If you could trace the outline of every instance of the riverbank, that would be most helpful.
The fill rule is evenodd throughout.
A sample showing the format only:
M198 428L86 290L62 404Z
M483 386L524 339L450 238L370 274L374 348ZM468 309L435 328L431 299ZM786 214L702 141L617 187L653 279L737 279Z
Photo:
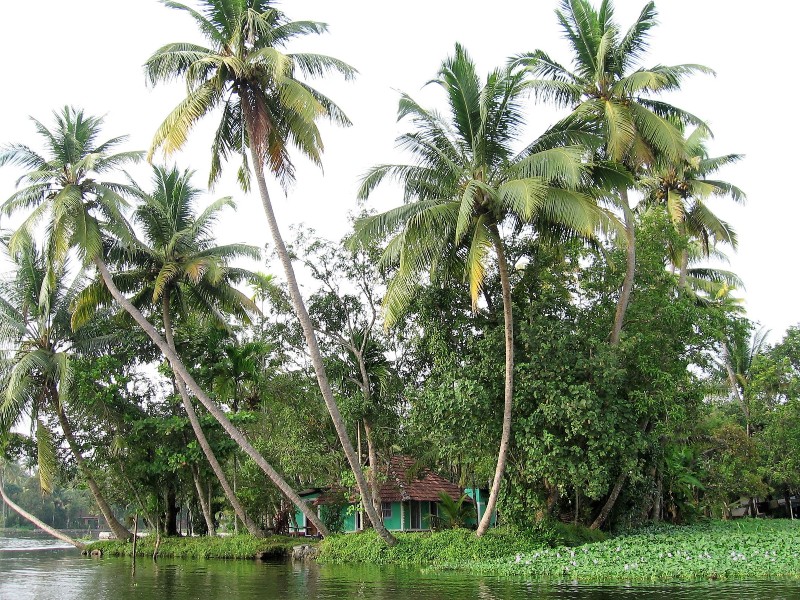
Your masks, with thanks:
M285 536L271 536L260 539L247 535L224 537L165 537L161 539L158 555L164 558L195 559L250 559L284 558L289 556L293 547L302 544L308 544L308 541ZM89 553L97 550L105 556L132 556L133 543L117 540L93 542L88 549ZM152 557L155 549L156 536L150 535L137 540L136 556Z
M319 561L331 563L362 563L425 566L429 568L461 570L479 574L520 576L537 581L622 582L647 582L800 577L800 521L746 519L726 522L719 521L689 526L661 526L642 529L610 539L573 546L561 545L552 546L540 537L501 529L489 532L484 538L475 538L471 532L457 531L426 534L398 534L398 545L388 549L371 533L332 537L322 541Z
M539 531L527 532L502 528L491 530L481 539L468 530L396 534L398 544L390 549L372 532L332 536L320 542L318 562L332 564L394 565L439 570L458 570L476 574L521 576L533 581L549 582L574 581L589 583L767 579L772 578L800 578L800 521L743 519L734 521L718 521L689 526L662 525L633 531L608 539L586 539L600 533L560 527L543 527ZM231 537L205 538L162 538L158 556L166 558L201 559L213 558L228 559L282 558L290 555L292 548L310 541L273 535L263 540L242 535ZM132 542L103 541L91 544L90 550L99 550L106 556L131 556ZM155 537L149 536L138 541L136 555L146 557L153 555Z

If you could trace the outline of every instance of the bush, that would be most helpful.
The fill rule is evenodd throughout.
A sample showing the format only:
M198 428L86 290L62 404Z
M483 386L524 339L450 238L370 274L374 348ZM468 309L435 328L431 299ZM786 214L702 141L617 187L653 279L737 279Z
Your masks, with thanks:
M159 549L159 556L167 558L206 559L210 558L227 559L253 559L257 557L285 557L293 547L299 543L297 539L283 536L270 536L261 540L248 535L226 537L162 537ZM115 556L132 556L133 543L115 540L95 542L90 545L89 550L100 549L104 555ZM149 535L137 540L137 556L152 556L156 539L155 535Z
M531 551L545 546L553 540L540 537L536 532L526 532L510 528L490 529L485 535L478 539L472 531L464 529L455 529L436 532L396 533L397 545L390 548L372 532L332 536L322 541L319 561L331 563L355 563L417 565L448 567L456 567L479 561L498 559L520 551Z

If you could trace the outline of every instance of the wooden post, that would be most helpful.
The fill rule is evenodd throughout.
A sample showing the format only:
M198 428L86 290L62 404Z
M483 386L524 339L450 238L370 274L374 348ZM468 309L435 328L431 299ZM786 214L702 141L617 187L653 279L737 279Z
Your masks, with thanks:
M132 575L135 576L136 572L136 557L138 537L138 513L136 513L134 517L134 526L132 548Z

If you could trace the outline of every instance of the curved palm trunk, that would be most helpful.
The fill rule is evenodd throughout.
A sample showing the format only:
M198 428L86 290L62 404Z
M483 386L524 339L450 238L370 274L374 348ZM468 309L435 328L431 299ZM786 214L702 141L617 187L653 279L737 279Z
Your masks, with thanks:
M375 530L388 546L396 545L396 539L385 527L370 498L369 488L358 458L353 446L333 395L323 363L322 357L311 320L304 304L290 258L282 238L272 206L263 171L263 162L255 150L251 146L251 155L253 159L254 170L263 206L276 250L284 269L293 306L302 328L320 390L349 464L356 480L364 509ZM252 134L252 127L248 124L248 133Z
M626 270L621 291L616 308L615 317L610 339L611 345L618 345L624 321L634 282L636 257L634 219L633 212L630 206L626 189L621 189L620 194L621 205L623 213L627 246L626 259Z
M71 452L76 460L80 470L92 494L99 509L116 538L120 540L129 540L133 537L132 533L119 522L114 515L112 510L105 500L84 459L78 448L77 444L74 438L72 430L62 406L56 396L55 400L57 417Z
M153 326L141 313L121 292L115 285L105 262L99 257L95 257L93 261L113 298L132 317L159 349L168 361L177 379L181 378L191 392L220 424L228 434L256 463L267 476L293 504L299 508L310 522L314 524L321 535L328 536L329 532L317 515L297 494L253 446L249 442L243 434L232 424L224 413L199 386L188 371L178 355L170 347Z
M627 247L626 252L626 271L616 309L614 322L610 340L611 346L618 346L625 316L634 284L636 259L636 246L634 216L628 198L627 189L620 189L621 208L623 212ZM611 512L618 498L626 479L626 475L621 474L616 481L611 493L601 509L600 513L590 527L592 529L597 529L601 527Z
M514 374L513 319L510 282L507 262L496 225L493 229L495 250L497 254L503 301L505 352L504 406L502 431L497 463L493 482L486 507L475 535L482 536L488 530L495 509L507 461L508 448L510 444L513 395L513 378Z
M82 551L86 549L87 545L79 541L74 539L67 535L48 525L23 509L15 503L5 494L3 482L0 482L0 496L5 503L13 510L25 519L41 529L53 537L70 544Z
M175 382L194 433L212 469L219 481L236 515L245 525L250 534L257 538L263 538L264 534L250 518L239 501L229 483L220 464L216 458L210 445L205 436L183 380L176 376ZM173 329L169 307L169 291L165 290L162 296L162 315L166 341L170 349L177 354L174 340ZM202 492L198 491L202 498Z
M369 474L369 484L371 495L371 500L376 511L382 516L380 490L378 480L378 463L376 450L374 440L373 429L369 418L363 418L364 431L367 444L368 458L370 467ZM359 368L361 379L361 387L364 397L366 406L371 406L372 402L371 391L369 376L363 356L363 350L364 346L363 343L361 349L355 347L351 348L358 361ZM361 449L359 440L359 456ZM364 341L366 343L367 338L365 334Z
M723 361L731 390L736 400L741 406L745 422L746 434L749 438L751 434L750 413L749 408L740 390L738 383L736 374L733 368L731 357L727 346L723 343Z
M213 518L209 501L204 492L199 473L199 470L196 466L192 466L192 474L195 487L207 529L207 535L213 538L216 534Z
M380 489L378 479L378 463L374 440L372 427L367 418L363 420L369 460L370 461L369 482L372 502L376 512L381 510L381 502Z
M679 279L678 280L678 289L683 290L686 288L688 276L688 269L689 257L688 248L684 247L680 253L680 263L678 266ZM683 243L688 243L688 237L686 231L686 226L685 221L681 221L678 226L678 231L683 239Z
M679 278L678 285L681 290L685 288L687 284L688 274L688 250L684 248L681 252L679 272Z

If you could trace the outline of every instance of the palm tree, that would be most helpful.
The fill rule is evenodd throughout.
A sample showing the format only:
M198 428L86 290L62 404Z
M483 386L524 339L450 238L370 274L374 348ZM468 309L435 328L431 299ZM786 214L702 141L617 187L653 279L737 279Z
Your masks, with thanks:
M230 421L225 414L196 382L175 351L116 285L105 261L103 230L108 231L120 239L130 239L129 226L120 211L125 202L120 193L136 193L130 186L98 181L95 177L124 163L139 157L140 153L109 154L125 138L116 138L96 145L102 123L101 118L84 116L82 111L67 106L60 115L56 113L56 127L52 132L36 120L37 129L46 142L49 155L46 159L24 145L11 145L0 152L0 165L15 164L31 169L19 180L30 183L18 191L0 207L0 211L8 215L21 209L34 208L11 238L10 247L14 250L33 238L36 225L47 218L47 263L53 264L73 246L85 263L93 263L111 296L137 323L167 359L173 371L233 439L283 493L298 507L324 536L328 533L320 519ZM52 286L56 276L52 272L46 281Z
M741 408L745 423L745 430L748 437L752 434L752 417L751 413L752 393L751 386L754 362L767 351L767 338L770 331L763 328L753 331L753 324L746 320L741 319L734 321L732 331L722 344L721 355L717 362L724 374L731 395Z
M0 339L10 355L3 361L2 384L0 402L0 430L7 431L25 414L30 414L31 422L36 424L40 482L44 491L51 492L56 466L56 457L52 433L43 421L44 415L54 415L58 420L69 448L101 512L117 539L129 539L132 535L116 518L95 480L74 436L66 407L77 400L72 395L73 354L83 347L90 347L94 340L83 331L72 332L69 305L83 285L83 277L79 275L69 286L65 279L67 266L48 263L43 254L34 245L26 244L11 256L15 264L14 276L0 286Z
M163 0L167 6L186 12L195 19L210 47L187 43L172 43L158 49L146 62L146 72L152 84L184 76L188 94L166 118L155 134L150 153L161 147L168 154L182 146L195 123L214 109L221 109L222 117L212 144L211 182L219 176L223 160L235 153L243 157L238 179L245 189L249 188L250 172L246 151L250 150L250 158L271 234L286 276L291 301L301 325L321 392L362 497L368 498L366 481L329 383L316 335L299 289L291 260L274 214L264 172L266 167L286 185L294 179L294 167L288 152L290 144L315 163L320 163L322 143L316 119L327 118L345 126L349 120L332 101L295 76L315 77L334 70L350 78L355 71L343 62L324 55L281 52L286 43L299 36L324 33L325 24L309 21L291 21L268 0L201 0L202 12L170 0ZM390 546L396 542L369 501L364 503L365 510L376 531Z
M658 204L665 206L676 229L682 236L698 240L702 256L709 256L712 245L722 241L735 249L737 245L736 233L729 224L714 214L705 202L710 197L729 197L737 202L744 202L745 194L737 187L727 182L708 178L722 167L738 162L743 156L736 154L730 154L718 157L709 157L705 144L711 133L704 127L697 127L686 139L686 157L680 160L665 160L664 156L656 158L653 164L638 182L644 193L643 206ZM682 248L674 262L679 268L679 287L684 288L687 282L690 253L689 248Z
M141 202L135 209L134 220L144 232L144 242L134 238L118 241L122 251L118 259L130 269L113 276L122 292L133 294L132 301L140 310L149 303L160 310L167 344L176 352L172 322L174 314L190 309L208 318L219 319L225 313L247 320L249 311L258 312L251 300L235 288L234 284L256 276L248 271L230 267L227 262L237 257L259 258L258 248L240 244L216 246L211 231L220 211L227 206L235 206L230 198L223 198L213 203L198 216L193 205L200 191L191 185L192 172L153 166L153 193L148 193L134 185ZM236 514L252 535L263 538L263 533L246 513L230 485L203 432L184 382L176 377L175 384L196 437ZM102 283L98 282L86 290L78 300L74 322L78 322L101 301L112 301ZM204 494L200 494L199 499L211 533L214 526Z
M584 128L598 135L603 142L599 150L601 159L622 165L636 178L646 166L662 155L664 161L681 161L685 156L684 139L678 124L703 125L698 118L665 102L652 98L654 94L678 90L684 76L696 73L714 73L705 66L691 64L646 68L636 66L647 49L650 30L656 25L656 10L653 2L648 2L630 28L623 35L614 20L614 10L612 0L602 0L596 11L588 0L563 0L556 14L573 53L572 69L565 67L540 50L518 56L511 62L531 75L530 86L537 95L572 110L571 114L553 129ZM618 344L634 280L636 263L634 220L626 184L615 185L624 219L627 250L625 275L617 304L610 340L613 345Z
M8 496L4 488L5 483L3 473L4 464L4 459L0 458L0 499L13 510L23 518L38 527L42 530L54 537L72 545L82 551L86 549L86 544L75 539L52 527L18 505Z
M494 70L482 85L471 60L461 45L456 45L455 54L444 61L435 81L447 94L449 113L446 117L422 107L405 94L400 100L399 119L410 117L416 131L401 136L397 141L417 159L414 165L383 165L373 168L364 178L359 194L364 199L383 180L392 176L404 184L406 204L382 214L360 219L356 224L355 242L394 236L386 248L382 261L398 265L382 302L387 326L392 325L404 310L427 272L439 277L455 263L469 285L474 309L482 290L491 254L495 256L502 289L505 341L505 372L503 425L498 459L489 500L477 532L480 536L488 529L503 477L510 440L513 391L513 321L509 269L500 228L505 225L519 228L531 225L541 232L558 225L591 237L603 214L594 201L576 190L586 176L582 148L560 147L544 149L542 143L534 143L517 155L511 150L523 123L521 100L526 89L521 75L505 70Z

